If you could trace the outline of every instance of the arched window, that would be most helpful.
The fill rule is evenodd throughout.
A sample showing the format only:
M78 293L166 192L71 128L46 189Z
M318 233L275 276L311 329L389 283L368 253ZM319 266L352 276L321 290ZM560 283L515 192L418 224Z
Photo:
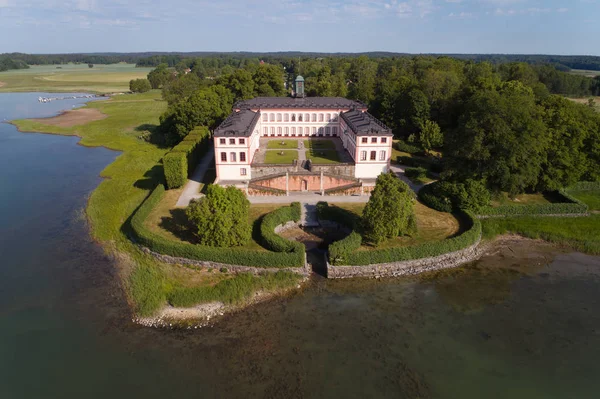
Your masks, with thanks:
M323 127L319 127L318 132L319 136L322 136L323 134L323 129L324 131Z
M284 115L284 122L289 122L289 115L290 114L286 113Z
M338 116L335 112L332 116L332 120L335 121L339 120L338 119Z
M301 122L303 121L303 116L304 115L300 114L298 116L298 121Z
M271 127L270 132L271 136L274 136L275 134L275 128L273 127Z
M319 122L323 122L324 120L324 114L320 113L318 116L318 120Z
M262 120L263 122L267 122L268 120L268 115L267 113L263 113L262 116Z
M331 129L328 125L325 129L325 133L328 137L331 133Z
M327 113L325 117L326 118L326 122L330 122L331 120L331 114Z
M310 114L306 113L305 116L305 120L306 122L310 122Z
M312 127L312 134L315 135L316 135L317 131L316 127Z
M293 136L295 136L296 132L296 127L292 127L291 130L292 137Z
M236 154L235 152L231 152L230 155L230 162L236 162Z
M285 137L286 136L290 135L289 134L289 127L285 127L284 130Z
M310 135L310 131L308 127L305 127L304 132L305 130L305 136L309 136Z
M263 130L263 135L266 136L268 135L268 127L264 127Z
M273 122L275 121L275 115L276 114L272 113L270 115L270 121Z
M312 122L316 122L317 120L317 115L318 114L314 113L312 115Z
M291 121L294 122L296 121L296 117L295 114L292 114L291 117Z
M282 115L281 113L277 113L277 122L282 122Z
M278 136L281 136L282 134L282 129L283 128L279 127L278 126L277 131Z

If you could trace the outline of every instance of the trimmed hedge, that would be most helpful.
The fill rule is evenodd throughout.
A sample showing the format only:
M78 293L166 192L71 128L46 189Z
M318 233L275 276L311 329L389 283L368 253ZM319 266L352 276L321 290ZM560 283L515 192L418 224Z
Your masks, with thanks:
M290 221L299 222L301 215L300 202L295 202L287 207L283 207L271 212L264 216L261 222L260 229L261 237L264 245L269 249L275 252L301 252L299 253L305 252L305 245L299 242L287 240L279 235L274 231L277 226L284 224Z
M428 185L423 186L418 192L418 197L421 202L427 206L438 211L443 212L451 213L453 209L453 205L449 197L441 197L435 194L434 192L437 186L437 183L433 183Z
M435 242L430 242L414 246L390 248L384 249L364 251L355 251L349 254L343 263L345 265L358 266L382 263L387 263L405 261L437 256L461 250L477 243L481 236L481 222L470 213L461 211L460 215L469 225L468 230L459 236ZM330 262L335 266L342 264L330 256Z
M487 207L483 208L478 212L479 216L523 216L546 215L580 214L586 214L588 211L588 207L586 204L571 196L565 190L560 190L556 194L564 199L565 202L557 203L530 205L505 205L497 207Z
M416 154L421 153L423 152L422 148L410 144L405 142L402 140L398 140L395 144L394 143L395 147L398 151L405 152L411 154Z
M269 268L304 267L304 252L280 253L259 251L236 248L218 248L173 241L152 232L145 225L145 221L152 210L160 201L164 195L165 189L163 185L159 184L134 214L131 220L131 226L137 242L155 252L166 255L186 258L194 260L215 262L234 265Z
M436 158L423 158L404 156L397 156L397 163L410 167L414 167L416 168L421 167L426 169L434 173L441 173L443 170L442 162Z
M405 169L405 175L410 178L425 178L427 174L427 169L426 169L422 167L410 167Z
M339 264L343 263L347 260L351 253L359 249L362 243L362 237L359 233L360 227L360 219L353 213L342 208L336 207L330 207L327 202L317 202L317 210L318 218L322 220L328 220L352 227L352 232L344 238L329 245L328 251L329 253L329 260L331 264Z
M176 188L184 185L188 176L188 164L186 154L181 152L168 152L163 159L164 172L166 181L169 188Z
M165 177L168 188L177 188L183 186L189 177L193 172L201 157L208 149L210 133L207 127L201 126L194 129L178 144L167 154L163 160L163 164ZM183 166L180 164L184 162Z

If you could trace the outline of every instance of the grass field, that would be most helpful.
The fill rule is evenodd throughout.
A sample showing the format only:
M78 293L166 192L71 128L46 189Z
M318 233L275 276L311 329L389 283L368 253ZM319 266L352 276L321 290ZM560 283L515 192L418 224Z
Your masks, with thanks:
M587 105L589 101L589 99L593 99L593 100L595 104L595 108L599 113L600 111L600 97L595 97L576 98L572 98L566 97L570 100L581 104L585 104Z
M535 193L537 194L521 194L516 196L515 199L510 199L507 193L503 192L498 195L492 198L491 206L495 207L507 205L534 205L554 203L559 201L551 196L547 194Z
M297 149L298 147L298 140L292 140L288 139L280 140L277 139L273 140L269 140L267 144L267 149Z
M96 65L91 69L85 64L76 64L33 66L28 69L0 72L0 92L81 92L100 93L123 92L129 91L129 83L130 79L145 78L152 68L136 68L134 64Z
M298 150L267 150L265 156L265 163L270 164L292 164L293 160L298 159Z
M570 189L572 190L568 190L568 193L583 202L586 203L591 211L600 211L600 190L576 190Z
M305 148L310 149L328 150L332 150L336 148L335 144L332 140L322 139L313 139L311 140L304 140L304 144Z
M90 102L87 107L94 108L107 115L105 119L67 128L47 125L40 121L23 120L14 122L21 130L81 136L80 144L87 146L102 146L122 152L114 162L106 167L101 174L105 178L91 195L86 210L90 223L92 236L103 244L107 251L113 253L119 265L118 270L134 310L141 316L150 315L166 303L171 292L179 287L191 285L190 281L198 283L193 287L198 288L207 284L211 286L224 277L208 275L206 271L191 270L180 266L161 263L151 256L142 252L128 238L131 232L128 220L150 192L164 178L160 161L168 149L158 147L138 138L141 131L149 130L158 124L158 117L166 108L166 102L161 100L159 91L152 91L148 93L114 97L108 101ZM224 289L221 293L229 296L229 289ZM173 198L177 193L167 193Z
M340 156L336 150L325 150L311 149L308 151L307 158L309 159L315 164L334 164L340 162Z
M438 241L443 240L456 234L460 231L460 223L453 215L436 211L416 201L414 209L417 220L417 224L418 232L412 237L399 237L388 240L376 247L363 244L359 250L366 250L416 245L431 241ZM361 217L365 204L345 203L336 203L335 205L348 210Z
M597 76L600 76L600 71L587 70L573 69L569 72L572 74L576 75L580 75L593 78Z

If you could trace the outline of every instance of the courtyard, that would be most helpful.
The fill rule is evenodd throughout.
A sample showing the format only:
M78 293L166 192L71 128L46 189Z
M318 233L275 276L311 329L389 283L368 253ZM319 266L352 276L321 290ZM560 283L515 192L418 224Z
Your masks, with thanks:
M295 159L300 163L310 159L314 164L332 164L352 162L350 154L343 148L341 140L337 138L305 138L291 139L287 138L283 139L279 137L269 138L265 137L260 139L260 149L255 155L253 163L258 164L269 164L292 165Z

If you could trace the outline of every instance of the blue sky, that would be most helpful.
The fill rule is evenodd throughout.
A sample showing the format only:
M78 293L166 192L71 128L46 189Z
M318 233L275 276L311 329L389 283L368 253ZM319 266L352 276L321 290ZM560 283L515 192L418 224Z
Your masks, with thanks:
M600 0L381 0L370 1L348 0L252 0L212 1L196 0L0 0L0 52L56 53L60 52L199 51L305 51L338 52L387 51L415 53L506 53L581 54L600 55Z

